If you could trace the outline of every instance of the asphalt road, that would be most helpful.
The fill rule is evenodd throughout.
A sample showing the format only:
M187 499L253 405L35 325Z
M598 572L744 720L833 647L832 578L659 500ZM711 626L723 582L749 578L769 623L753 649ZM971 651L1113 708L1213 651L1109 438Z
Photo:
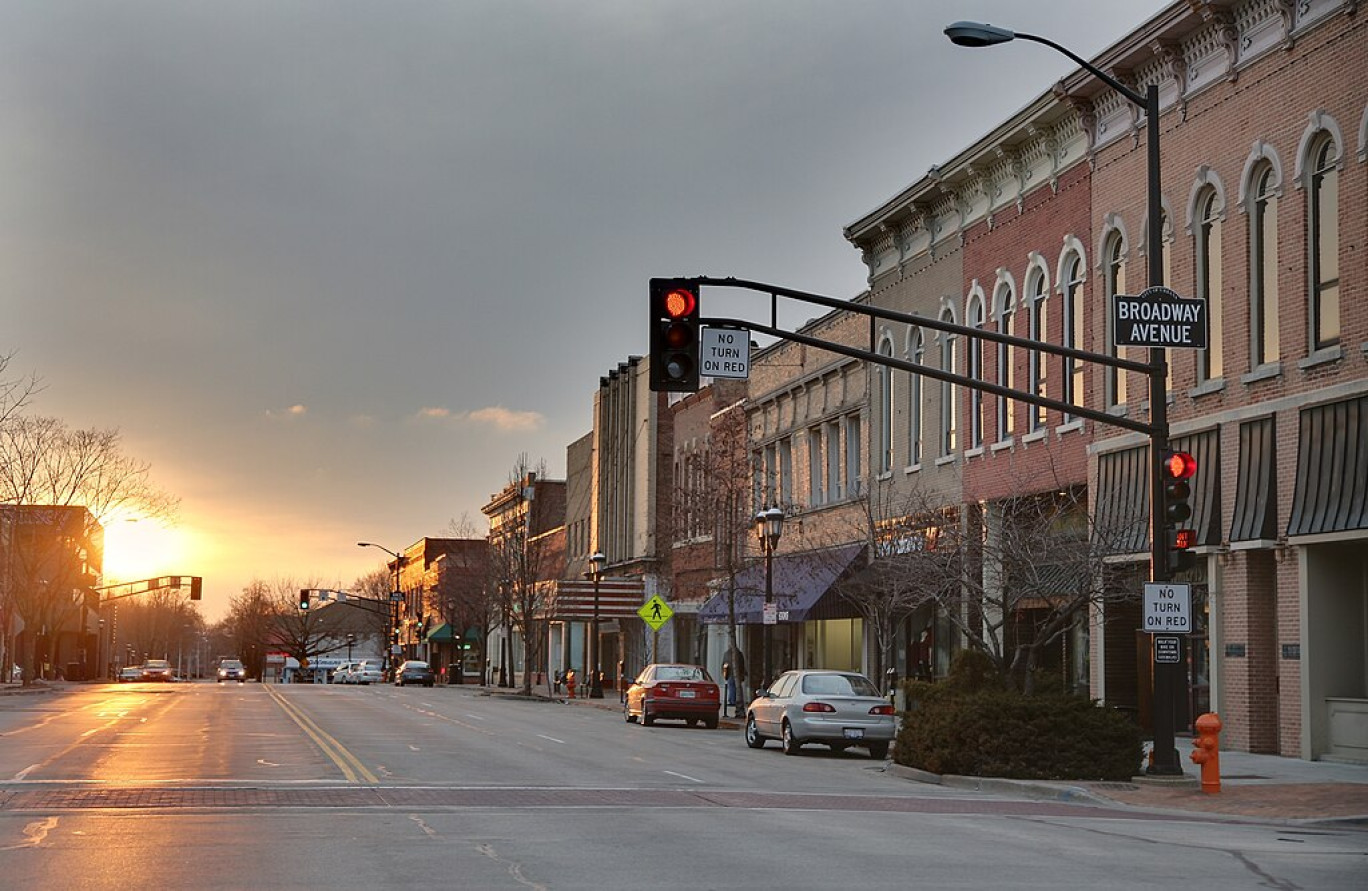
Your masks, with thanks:
M1080 804L1014 799L912 783L894 777L858 750L785 757L775 744L752 752L736 732L664 723L645 729L603 709L484 695L477 689L196 684L95 686L46 695L0 697L0 886L19 888L420 888L525 889L708 888L1218 888L1361 888L1368 878L1368 830L1352 827L1296 827L1217 821Z

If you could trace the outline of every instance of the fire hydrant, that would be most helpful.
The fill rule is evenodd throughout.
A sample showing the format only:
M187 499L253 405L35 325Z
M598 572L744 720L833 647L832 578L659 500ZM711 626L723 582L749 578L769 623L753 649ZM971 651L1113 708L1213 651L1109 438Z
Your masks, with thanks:
M1223 726L1218 716L1213 713L1206 713L1197 718L1195 725L1197 734L1193 741L1194 749L1190 754L1191 761L1201 766L1201 788L1204 793L1213 794L1220 792L1219 745L1219 733Z
M565 683L568 691L568 695L571 699L575 698L576 683L577 683L575 671L574 673L573 669L566 672L565 677Z

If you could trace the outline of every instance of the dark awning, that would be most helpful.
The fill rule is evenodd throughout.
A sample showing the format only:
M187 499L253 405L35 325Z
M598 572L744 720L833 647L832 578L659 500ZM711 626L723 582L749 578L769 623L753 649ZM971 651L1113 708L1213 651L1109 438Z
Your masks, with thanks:
M1289 536L1330 533L1368 528L1368 396L1304 409L1300 417L1296 487L1287 532Z
M1229 538L1231 542L1255 540L1273 540L1277 538L1277 508L1275 479L1276 457L1276 443L1274 417L1265 417L1241 424L1236 494Z
M851 567L863 550L863 545L856 544L825 550L775 556L773 563L773 594L781 622L805 622L834 583ZM729 604L733 597L737 624L761 624L763 619L765 568L762 560L738 573L731 588L722 590L712 596L699 611L698 620L704 624L723 624L731 620Z
M429 642L449 642L453 640L453 631L452 626L448 623L442 623L429 630L424 639Z
M1187 526L1195 531L1197 546L1213 546L1221 544L1220 512L1220 471L1219 430L1212 429L1170 439L1170 448L1174 451L1183 451L1192 455L1196 461L1197 471L1192 480L1190 503L1192 514Z
M1150 481L1148 461L1149 447L1142 446L1100 455L1098 459L1098 480L1094 508L1094 535L1099 551L1104 554L1132 554L1148 552L1149 534L1148 526Z

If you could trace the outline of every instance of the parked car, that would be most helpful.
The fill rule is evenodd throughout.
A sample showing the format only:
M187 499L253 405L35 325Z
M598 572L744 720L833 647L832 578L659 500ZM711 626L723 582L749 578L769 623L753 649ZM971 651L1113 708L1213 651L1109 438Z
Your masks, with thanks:
M140 666L127 666L120 669L118 680L120 683L133 682L137 682L141 680L141 676L142 670Z
M361 684L381 683L384 679L384 671L380 660L362 660L352 672L354 679L350 682Z
M744 739L751 748L762 748L767 739L780 739L785 754L796 755L805 743L821 743L838 752L853 746L866 747L873 759L884 760L895 734L895 710L873 682L860 673L824 670L797 670L784 673L766 690L761 690L747 708Z
M659 719L682 719L692 726L702 721L710 730L718 727L720 708L720 689L702 666L674 663L654 663L645 667L627 690L624 705L624 718L629 724L638 720L644 726L649 726Z
M221 683L226 680L230 681L234 680L240 683L245 683L247 674L245 667L239 659L221 659L217 671L217 682Z
M338 684L356 683L353 679L353 674L360 663L352 662L347 662L339 665L333 670L329 678L329 683Z
M394 684L401 687L411 684L420 684L425 687L433 687L435 682L435 676L431 667L427 662L418 660L407 660L398 667L394 674Z
M172 682L173 678L173 670L168 660L161 659L147 660L142 666L140 673L140 680L145 681Z

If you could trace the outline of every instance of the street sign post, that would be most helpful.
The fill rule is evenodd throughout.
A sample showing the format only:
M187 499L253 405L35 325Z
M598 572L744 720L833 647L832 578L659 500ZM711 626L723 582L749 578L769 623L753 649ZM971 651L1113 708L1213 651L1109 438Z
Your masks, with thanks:
M1191 585L1184 583L1165 583L1145 583L1144 588L1143 631L1153 634L1187 634L1192 632L1191 605Z
M1116 294L1112 299L1112 345L1119 347L1177 348L1204 349L1208 346L1209 325L1206 300L1198 298L1185 298L1168 288L1158 286L1148 288L1137 296Z
M743 329L704 327L701 334L700 375L716 378L748 379L750 354L750 332Z

